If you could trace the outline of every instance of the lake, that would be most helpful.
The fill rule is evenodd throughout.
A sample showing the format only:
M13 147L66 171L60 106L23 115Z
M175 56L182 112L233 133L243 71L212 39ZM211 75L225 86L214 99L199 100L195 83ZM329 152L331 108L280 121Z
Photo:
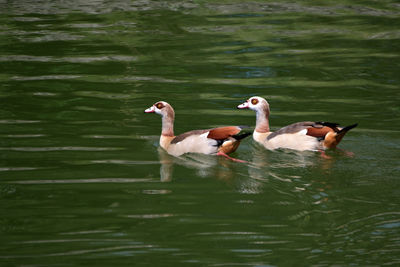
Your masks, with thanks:
M282 1L101 1L0 1L0 158L0 266L355 266L396 266L400 264L400 18L400 4L395 1L306 1L297 3ZM269 100L271 111L270 123L273 130L298 121L329 121L347 125L358 123L343 139L337 151L328 151L329 159L316 152L299 152L288 150L268 151L247 137L232 156L249 162L240 163L212 155L188 154L174 158L158 147L162 121L158 115L145 114L144 110L160 100L168 101L176 111L175 133L227 125L255 125L254 111L235 109L254 94Z

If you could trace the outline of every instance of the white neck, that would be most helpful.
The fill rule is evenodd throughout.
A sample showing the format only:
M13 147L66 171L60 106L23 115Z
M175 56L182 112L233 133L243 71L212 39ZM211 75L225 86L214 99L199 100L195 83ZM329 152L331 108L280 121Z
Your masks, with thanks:
M162 116L162 130L161 134L165 136L174 136L174 116L171 117L169 114L166 114Z
M168 136L174 136L174 119L175 113L174 115L174 110L169 105L163 108L166 110L162 113L162 130L161 135Z
M270 107L266 106L257 110L256 111L256 126L255 131L262 133L268 132L270 131L269 122L269 108Z

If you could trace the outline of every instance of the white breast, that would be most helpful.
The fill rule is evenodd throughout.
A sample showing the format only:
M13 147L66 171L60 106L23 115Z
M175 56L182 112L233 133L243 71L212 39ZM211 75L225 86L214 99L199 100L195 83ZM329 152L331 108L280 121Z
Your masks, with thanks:
M263 144L264 142L268 136L268 135L272 133L273 132L259 133L261 132L254 131L253 134L253 139L257 142Z
M175 144L172 144L168 147L167 152L172 155L177 156L187 153L195 153L212 154L217 153L218 148L216 140L207 138L208 132L198 135L193 135L189 136L183 140Z

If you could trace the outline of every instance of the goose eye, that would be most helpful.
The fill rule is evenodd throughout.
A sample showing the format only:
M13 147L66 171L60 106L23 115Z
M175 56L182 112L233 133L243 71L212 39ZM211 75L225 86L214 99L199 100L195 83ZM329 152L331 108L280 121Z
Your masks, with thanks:
M156 108L160 109L163 108L163 104L161 103L157 103L156 106Z
M254 98L251 100L251 102L254 106L255 105L258 103L258 99Z

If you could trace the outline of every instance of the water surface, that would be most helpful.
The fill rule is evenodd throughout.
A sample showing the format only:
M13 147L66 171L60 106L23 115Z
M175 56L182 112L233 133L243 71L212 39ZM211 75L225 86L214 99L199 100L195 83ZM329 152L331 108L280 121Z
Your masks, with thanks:
M113 1L16 1L0 3L0 95L1 99L0 118L0 262L5 266L58 266L62 265L85 266L332 266L357 266L396 265L400 263L399 139L400 5L394 1L354 3L350 1L335 1L294 3L266 1L225 1L218 3L211 1ZM255 125L255 114L251 111L236 110L236 106L254 94L267 98L270 104L272 130L302 120L331 121L347 125L358 122L359 126L347 134L340 146L344 151L328 152L329 160L313 152L267 151L247 138L233 156L250 162L244 165L214 156L188 155L178 158L170 156L157 147L162 122L157 115L142 112L159 99L171 103L176 111L175 133L224 125Z

